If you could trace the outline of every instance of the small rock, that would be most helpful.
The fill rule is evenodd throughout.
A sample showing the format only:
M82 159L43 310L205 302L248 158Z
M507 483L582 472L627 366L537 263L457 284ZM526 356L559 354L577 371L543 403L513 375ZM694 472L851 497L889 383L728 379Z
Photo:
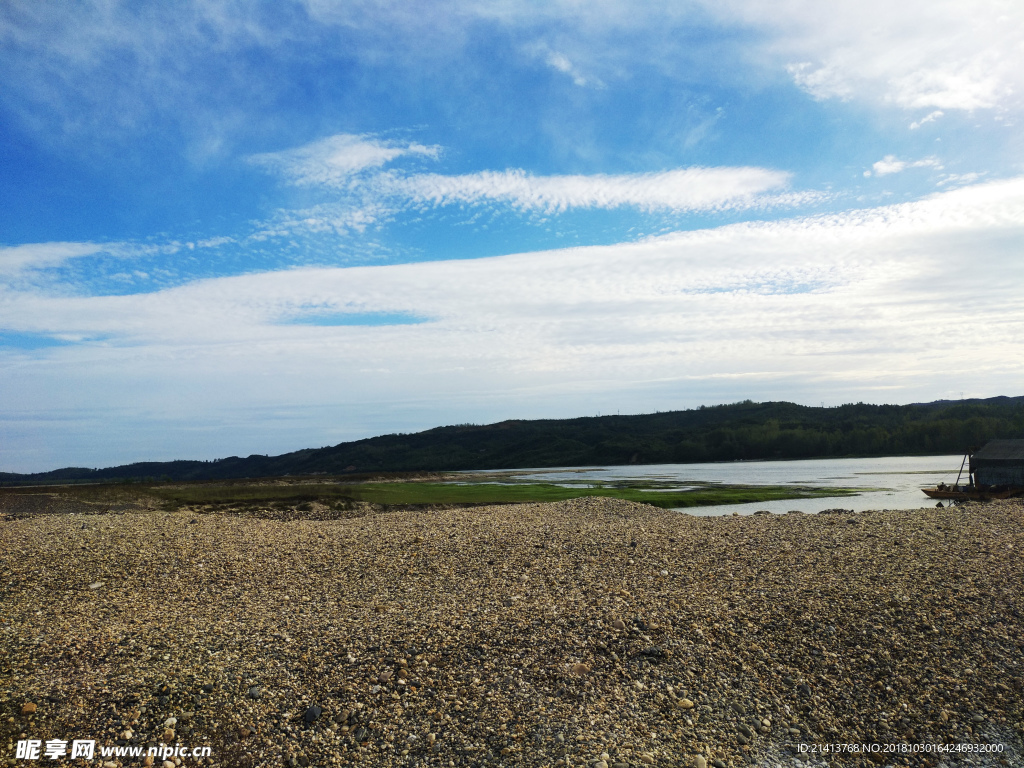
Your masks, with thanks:
M322 712L322 708L312 704L306 711L303 719L307 724L311 724L320 718Z
M29 702L24 704L21 709L21 714L24 715L34 714L37 710L37 704Z
M655 763L655 759L652 753L641 753L639 757L640 762L642 763L651 765Z
M972 716L972 722L976 724L980 723L984 721L984 716L980 714L976 714Z
M120 738L126 740L130 740L133 736L133 732L130 730L126 730L120 734Z
M735 702L731 706L734 712L741 715L745 715L746 711L745 707L741 703Z
M202 687L202 691L205 693L212 693L214 689L214 685L207 683L209 684L204 684Z
M620 619L615 619L612 623L612 627L617 630L621 631L626 629L625 623Z
M683 698L678 701L678 708L685 710L689 710L694 708L694 702L687 698Z
M178 720L174 717L169 717L165 720L164 725L166 727L171 728L177 725Z
M173 761L165 760L162 764L162 768L176 768L175 764Z
M154 764L155 759L152 755L148 755L144 758L143 765L148 768Z
M162 742L169 743L174 741L175 735L175 731L170 728L166 728L162 735Z
M707 768L707 763L706 759L702 756L698 755L699 756L695 756L692 762L693 768Z
M608 768L608 763L603 760L598 760L591 764L592 768Z
M737 730L744 736L748 739L753 738L753 733L747 725L741 723L737 726Z
M368 730L364 727L360 726L353 734L353 738L358 742L364 742L368 740L369 736Z
M105 585L105 581L98 581L89 584L88 588L91 590L95 590L100 588Z
M712 761L712 765L716 768L728 768L726 763L722 760L717 758Z
M583 676L588 674L592 671L588 665L581 663L575 663L572 668L572 674L579 676Z
M382 672L378 677L378 682L383 684L389 681L394 674L393 670L388 669Z
M250 699L257 700L261 698L262 694L262 689L258 686L253 686L248 689L247 695ZM205 691L205 685L204 688ZM212 685L211 688L212 691Z

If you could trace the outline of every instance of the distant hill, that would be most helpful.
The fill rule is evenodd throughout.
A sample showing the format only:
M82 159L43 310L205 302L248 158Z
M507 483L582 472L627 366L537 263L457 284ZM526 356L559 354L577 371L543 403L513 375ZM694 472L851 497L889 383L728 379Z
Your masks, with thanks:
M957 454L996 438L1024 438L1024 396L898 405L852 404L827 408L808 407L786 402L740 403L642 415L589 417L557 420L512 420L489 425L465 425L440 427L413 434L393 434L275 456L230 457L214 461L145 462L103 469L67 468L32 474L0 473L0 485L147 480L193 481L317 474L343 475L395 471L431 471L568 466L644 464L894 455Z

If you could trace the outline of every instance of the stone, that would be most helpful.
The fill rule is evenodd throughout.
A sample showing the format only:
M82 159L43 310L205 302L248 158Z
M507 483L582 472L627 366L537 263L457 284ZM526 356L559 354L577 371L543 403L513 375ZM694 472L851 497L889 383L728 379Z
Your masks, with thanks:
M176 768L175 764L173 761L165 760L162 764L162 768Z
M737 726L737 730L744 736L748 739L753 739L753 733L751 729L746 725L741 723Z
M154 764L155 759L152 755L148 755L144 758L143 765L148 768Z
M730 705L733 711L740 715L746 715L746 708L741 703L735 702Z
M29 702L24 704L21 709L21 715L27 715L34 714L37 710L37 704Z
M572 668L572 674L579 676L583 676L588 674L592 671L589 666L583 663L575 663Z
M173 717L169 717L165 720L164 725L165 727L172 728L177 725L177 718Z
M693 768L707 768L707 761L702 755L698 755L693 758L692 764Z
M369 736L369 731L364 727L360 725L353 734L353 738L358 742L364 742L368 740Z
M89 584L88 588L91 590L95 590L100 588L105 585L105 581L98 581Z
M170 728L166 728L162 735L162 741L168 744L174 740L175 736L175 731Z
M712 761L712 765L716 768L728 768L727 764L722 760L717 758Z
M253 686L248 689L247 695L250 699L257 700L261 698L262 694L262 689L258 686Z
M305 712L303 718L306 724L311 724L320 718L322 712L322 708L316 705L311 705Z
M622 631L626 629L625 622L620 619L615 619L612 623L612 627L618 631Z
M980 723L984 721L984 716L980 714L976 714L972 716L972 722L976 724Z
M685 710L689 710L694 708L694 702L687 698L683 698L678 701L678 708Z
M202 687L202 691L205 693L212 693L214 689L214 685L207 683L209 684L204 684Z

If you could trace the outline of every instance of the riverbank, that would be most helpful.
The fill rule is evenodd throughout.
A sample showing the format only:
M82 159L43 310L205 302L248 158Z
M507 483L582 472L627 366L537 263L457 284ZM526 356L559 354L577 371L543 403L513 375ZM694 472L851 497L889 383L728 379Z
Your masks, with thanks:
M699 518L615 499L585 498L550 504L375 512L369 507L348 510L338 519L317 503L283 520L183 509L173 512L122 506L102 515L87 506L13 513L7 496L0 529L0 739L10 759L18 739L86 739L143 746L162 741L210 747L215 765L601 765L713 765L791 765L799 744L1003 743L1014 751L1024 730L1024 596L1024 505L1017 501L898 512ZM829 765L937 765L940 757L901 755L879 761L857 755L828 756ZM967 765L963 756L945 755L947 765Z

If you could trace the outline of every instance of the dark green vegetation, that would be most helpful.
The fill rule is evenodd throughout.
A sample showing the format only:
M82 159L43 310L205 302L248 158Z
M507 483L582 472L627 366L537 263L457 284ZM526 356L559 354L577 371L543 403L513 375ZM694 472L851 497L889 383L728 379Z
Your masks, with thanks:
M0 473L2 484L161 479L180 481L393 471L441 471L538 467L710 462L715 461L898 455L957 454L996 438L1024 438L1024 397L1000 397L983 400L945 401L901 406L854 404L830 408L813 408L785 402L743 403L645 415L596 417L559 420L508 421L495 424L440 427L416 434L394 434L274 456L233 457L210 462L184 461L142 463L97 470L70 468L31 475Z

